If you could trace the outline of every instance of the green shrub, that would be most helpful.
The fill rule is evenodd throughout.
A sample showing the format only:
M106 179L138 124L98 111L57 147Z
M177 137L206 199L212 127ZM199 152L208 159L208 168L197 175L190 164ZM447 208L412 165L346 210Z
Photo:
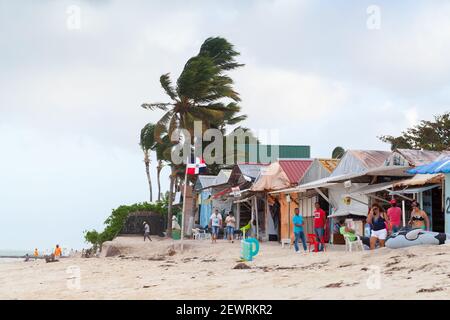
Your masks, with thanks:
M160 214L167 217L167 209L168 201L165 199L155 203L138 203L130 205L123 205L113 210L110 216L104 222L105 226L104 231L100 233L95 230L87 231L84 232L84 238L87 243L91 243L94 247L99 246L104 242L113 240L122 229L127 218L130 213L142 211L148 211ZM174 208L174 215L180 210Z

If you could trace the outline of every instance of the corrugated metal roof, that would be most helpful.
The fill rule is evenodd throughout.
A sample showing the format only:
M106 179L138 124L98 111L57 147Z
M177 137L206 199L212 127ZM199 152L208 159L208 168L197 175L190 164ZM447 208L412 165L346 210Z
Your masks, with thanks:
M261 167L266 166L268 165L266 164L239 164L237 165L242 174L249 177L253 179L255 179L259 176L261 168Z
M304 175L313 162L313 160L279 160L279 163L281 167L286 174L289 179L291 184L297 184Z
M380 167L384 165L386 160L390 156L391 152L384 151L360 150L348 150L344 155L336 168L332 173L331 176L340 176L352 173L353 174L366 172L367 170Z
M379 167L383 165L388 157L391 155L391 152L386 151L366 150L352 150L348 152L350 152L357 158L358 158L367 169Z
M395 150L402 155L409 163L412 166L418 166L430 163L437 160L437 159L443 155L450 155L450 152L446 151L439 152L439 151L420 150L400 149Z
M338 165L340 160L338 159L318 159L318 160L323 167L330 173L332 173Z
M227 183L230 177L232 169L223 169L221 170L220 170L215 180L214 185L219 185Z
M194 189L197 190L198 190L210 187L210 186L214 185L216 178L216 176L212 175L199 175L196 182Z

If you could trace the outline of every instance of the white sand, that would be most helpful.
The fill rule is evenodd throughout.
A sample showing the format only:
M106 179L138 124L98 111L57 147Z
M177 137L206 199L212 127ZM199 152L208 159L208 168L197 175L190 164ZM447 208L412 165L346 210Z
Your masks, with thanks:
M214 246L208 241L186 241L185 250L182 254L176 246L176 255L168 256L166 251L177 242L157 238L151 243L143 243L142 238L126 237L117 239L112 243L120 249L122 256L107 258L73 258L63 259L59 262L46 264L44 260L0 264L0 299L450 299L450 245L424 246L393 250L384 248L371 252L345 253L342 246L330 247L327 253L294 254L293 249L283 248L275 243L263 243L259 254L253 262L248 263L250 270L233 270L239 259L240 243L231 244L221 240ZM79 288L74 287L74 274L66 273L69 266L79 267L81 275ZM417 292L424 289L435 292ZM379 271L378 277L372 266ZM158 258L163 260L157 261L148 259ZM379 288L375 285L379 278Z

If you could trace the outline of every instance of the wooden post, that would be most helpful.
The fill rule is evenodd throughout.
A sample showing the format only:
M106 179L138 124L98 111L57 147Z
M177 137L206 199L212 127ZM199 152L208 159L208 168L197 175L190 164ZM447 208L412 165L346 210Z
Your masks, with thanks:
M406 225L406 207L405 200L402 200L402 211L403 227L407 226Z
M269 217L270 213L268 201L268 193L265 193L265 239L263 240L269 241Z
M256 225L256 239L259 240L259 227L258 210L257 201L257 197L255 194L254 198L255 206Z
M184 246L183 240L184 236L184 230L185 226L184 224L185 220L186 208L186 197L187 179L187 164L189 163L189 159L188 157L186 164L185 174L184 189L183 197L182 216L181 237L181 252L183 252Z
M237 205L236 212L236 223L237 229L240 229L240 202L239 202L235 205Z
M444 205L445 203L444 209L445 233L450 234L450 174L446 173L448 174L445 174L445 198Z

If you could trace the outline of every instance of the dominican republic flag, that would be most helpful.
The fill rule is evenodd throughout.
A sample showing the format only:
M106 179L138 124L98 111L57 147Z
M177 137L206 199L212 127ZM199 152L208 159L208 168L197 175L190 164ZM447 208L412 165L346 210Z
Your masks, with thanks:
M203 159L196 157L195 159L195 163L194 161L190 161L193 163L188 163L186 168L187 172L185 172L189 175L195 175L206 172L206 165Z

